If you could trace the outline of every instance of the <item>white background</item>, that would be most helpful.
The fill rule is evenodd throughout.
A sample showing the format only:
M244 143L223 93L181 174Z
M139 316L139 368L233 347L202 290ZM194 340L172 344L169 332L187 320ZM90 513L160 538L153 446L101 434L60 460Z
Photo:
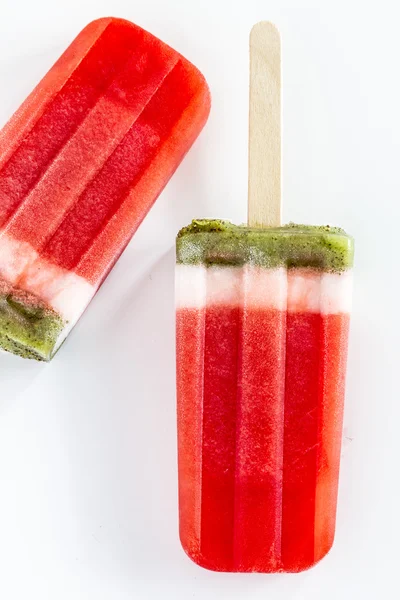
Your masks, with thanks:
M93 18L111 15L128 18L153 32L192 60L207 76L213 95L213 108L208 125L57 357L48 366L0 354L0 598L5 600L258 599L365 599L398 598L400 439L398 280L400 203L400 51L398 0L243 0L239 2L216 0L0 0L0 121L2 125L81 28ZM313 570L299 575L233 575L208 572L192 564L180 548L177 532L177 498L173 299L174 235L194 217L224 217L240 223L246 220L247 167L248 33L253 22L269 18L281 28L283 42L284 128L284 221L340 224L356 237L355 287L336 544L328 557Z

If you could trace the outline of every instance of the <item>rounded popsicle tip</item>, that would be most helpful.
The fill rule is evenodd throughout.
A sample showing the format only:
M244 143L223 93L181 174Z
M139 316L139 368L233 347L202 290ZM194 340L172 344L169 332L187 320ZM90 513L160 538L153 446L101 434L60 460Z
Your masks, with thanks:
M211 109L212 99L211 92L209 86L205 77L202 73L197 67L193 66L193 67L197 73L198 78L199 90L199 104L202 105L203 111L203 123L205 124L208 119Z
M117 17L109 16L107 17L101 17L97 19L95 19L88 24L87 27L95 27L99 25L103 25L107 26L111 23L118 23L130 25L134 25L131 21L121 18Z
M207 569L207 571L218 571L218 569L213 568L208 565L207 561L205 561L203 556L198 552L194 552L190 549L186 547L183 543L181 537L181 545L183 550L187 557L199 567L203 569Z
M315 557L312 561L298 557L287 560L272 561L267 556L264 561L261 556L256 564L233 564L231 557L220 557L219 561L206 556L199 548L190 547L184 540L182 535L180 535L180 542L183 550L190 560L200 567L210 571L219 572L246 573L262 573L266 574L279 573L288 573L293 574L305 572L315 567L325 558L332 548L334 540L333 536L327 543L324 548L319 548Z
M111 17L103 17L91 21L82 29L78 35L82 35L83 33L87 34L92 32L96 32L99 34L106 29L106 28L114 19Z
M211 93L206 79L200 70L192 63L171 46L162 42L166 48L170 48L171 51L175 53L177 58L179 57L184 65L192 82L196 89L196 93L193 100L194 104L200 109L200 117L203 121L203 126L208 118L211 108ZM112 16L98 18L92 21L81 31L78 37L83 37L89 34L93 35L97 34L99 35L107 28L111 25L114 27L123 29L130 28L134 30L141 31L151 36L155 40L159 40L156 36L150 32L136 24L126 19Z
M313 560L305 560L299 559L297 560L283 561L283 566L280 572L291 573L293 574L305 572L310 570L317 566L330 552L333 546L334 540L334 531L332 537L328 540L324 540L319 548L316 541L317 546L315 549L315 555Z
M198 566L209 571L218 572L237 572L237 570L232 568L232 565L229 564L230 560L225 558L216 561L215 558L207 557L201 550L199 540L194 540L190 546L188 540L185 540L181 532L180 534L180 542L183 550L189 559Z

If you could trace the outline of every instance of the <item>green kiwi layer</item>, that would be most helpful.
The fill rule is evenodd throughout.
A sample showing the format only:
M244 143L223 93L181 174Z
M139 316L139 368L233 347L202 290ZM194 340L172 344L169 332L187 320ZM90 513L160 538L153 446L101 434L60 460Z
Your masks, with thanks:
M0 348L23 357L44 361L50 360L61 331L65 327L65 323L57 313L52 310L34 295L8 288L7 293L0 294Z
M327 226L310 226L290 224L279 228L254 228L234 225L228 221L216 220L193 220L190 225L180 230L177 237L177 262L184 264L224 265L229 266L249 264L271 268L280 266L293 267L309 267L334 272L340 272L352 268L354 253L354 240L343 229Z

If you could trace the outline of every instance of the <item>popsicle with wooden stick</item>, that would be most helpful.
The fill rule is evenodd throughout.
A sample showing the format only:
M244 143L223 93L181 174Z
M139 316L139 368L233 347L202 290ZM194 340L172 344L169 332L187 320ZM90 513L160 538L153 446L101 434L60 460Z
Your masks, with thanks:
M222 220L196 220L179 232L177 239L176 291L177 325L177 378L180 536L184 550L198 565L218 571L299 572L312 566L330 550L334 536L342 424L354 241L340 228L295 225L281 226L280 41L276 28L269 23L258 23L252 30L250 40L249 225L237 226Z

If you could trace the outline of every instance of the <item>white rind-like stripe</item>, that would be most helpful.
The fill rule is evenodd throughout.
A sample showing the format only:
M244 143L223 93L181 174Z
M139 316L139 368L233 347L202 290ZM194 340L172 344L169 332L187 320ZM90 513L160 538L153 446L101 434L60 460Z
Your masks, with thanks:
M38 254L35 250L29 243L17 240L15 238L11 237L6 234L2 234L0 237L0 276L12 284L16 283L21 274L26 268L30 264L37 259Z
M21 281L23 289L32 292L46 302L58 313L65 319L70 322L76 322L85 309L96 292L96 288L79 275L61 268L43 259L39 259L26 270Z
M298 269L294 268L289 270L287 275L288 283L288 301L287 306L288 312L320 312L321 284L321 273L301 268Z
M273 309L285 311L287 307L287 276L285 268L267 269L260 267L253 267L248 265L242 268L243 274L243 306L250 308L256 308L260 306L266 309Z
M64 319L71 323L76 322L96 292L96 287L92 285L85 279L76 274L40 258L38 254L30 244L19 241L5 234L0 237L0 275L4 280L13 285L38 296L57 312Z
M332 273L323 273L321 279L321 311L323 314L350 313L352 306L352 292L353 278L352 269L344 272L336 274Z
M351 308L352 274L351 270L341 273L326 273L308 269L268 269L250 266L238 267L206 267L202 265L176 265L176 308L203 308L207 306L225 305L259 309L273 309L291 312L309 312L326 314L349 313Z
M350 313L352 301L352 271L348 271L340 273L318 272L305 269L291 269L288 273L288 312L320 312L323 314Z
M177 265L175 273L175 294L176 302L178 307L192 308L196 308L200 309L204 307L206 303L206 280L207 268L201 265L197 266L185 265Z
M235 306L243 302L243 269L238 267L222 267L215 266L207 268L206 279L206 289L207 305L231 305Z

